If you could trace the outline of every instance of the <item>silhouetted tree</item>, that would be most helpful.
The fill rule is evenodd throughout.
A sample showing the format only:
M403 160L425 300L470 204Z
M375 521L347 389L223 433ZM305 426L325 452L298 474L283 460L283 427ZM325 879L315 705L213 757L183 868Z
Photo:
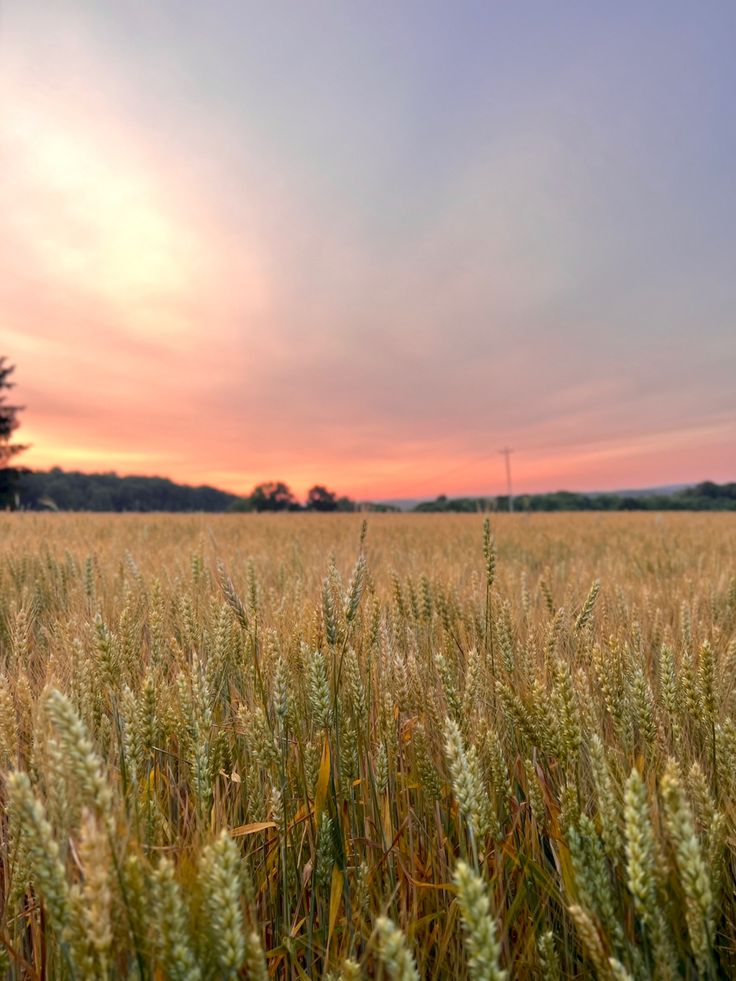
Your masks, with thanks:
M12 459L26 448L24 445L11 442L12 435L19 426L18 415L23 408L19 406L8 404L5 392L14 386L9 380L16 367L7 363L7 359L0 355L0 504L5 505L13 503L13 493L20 471L10 465Z
M258 485L254 488L249 497L250 504L255 511L269 511L296 510L299 506L290 488L285 483L269 481Z
M339 508L337 495L321 485L314 485L308 492L306 506L308 510L321 511L335 511Z

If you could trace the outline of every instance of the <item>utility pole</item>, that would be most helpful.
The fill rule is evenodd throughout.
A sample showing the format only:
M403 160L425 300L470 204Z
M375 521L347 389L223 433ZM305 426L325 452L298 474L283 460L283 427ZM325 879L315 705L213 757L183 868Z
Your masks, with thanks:
M507 481L508 507L510 513L513 512L513 504L512 487L510 461L510 455L514 450L510 448L506 447L498 451L499 453L505 456L505 460Z

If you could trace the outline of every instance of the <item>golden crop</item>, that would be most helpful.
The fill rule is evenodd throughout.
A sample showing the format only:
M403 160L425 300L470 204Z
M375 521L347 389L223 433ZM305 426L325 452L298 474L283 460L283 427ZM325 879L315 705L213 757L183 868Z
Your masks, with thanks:
M0 792L4 809L0 858L2 970L13 978L359 978L379 975L391 978L709 978L736 976L736 517L726 514L493 516L401 515L360 515L194 516L0 515Z

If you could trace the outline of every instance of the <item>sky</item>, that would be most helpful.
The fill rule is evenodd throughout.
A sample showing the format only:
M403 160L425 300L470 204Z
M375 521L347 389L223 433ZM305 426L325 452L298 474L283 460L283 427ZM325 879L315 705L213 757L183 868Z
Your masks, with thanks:
M503 446L511 446L514 490L605 489L736 478L736 4L729 2L413 2L269 2L170 0L0 0L0 352L16 364L26 466L154 474L246 492L259 480L284 479L300 494L317 481L359 498L505 492Z

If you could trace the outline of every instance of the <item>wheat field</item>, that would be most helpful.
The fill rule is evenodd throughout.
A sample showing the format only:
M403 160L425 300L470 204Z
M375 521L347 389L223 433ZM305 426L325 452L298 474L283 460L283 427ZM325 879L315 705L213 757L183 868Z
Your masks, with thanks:
M189 516L0 514L0 786L2 801L0 970L8 978L472 978L712 978L736 976L736 517L727 515L615 514L459 516L361 515Z

